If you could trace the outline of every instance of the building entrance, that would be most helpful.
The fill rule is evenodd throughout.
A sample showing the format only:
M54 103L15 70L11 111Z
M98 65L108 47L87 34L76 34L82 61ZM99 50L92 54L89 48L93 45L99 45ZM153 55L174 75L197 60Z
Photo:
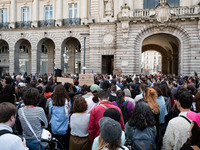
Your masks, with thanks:
M148 37L143 41L142 48L142 53L152 51L156 51L161 54L162 59L159 58L160 56L154 53L151 54L155 54L151 56L149 55L146 57L151 58L147 64L152 64L153 62L150 63L150 61L155 60L160 60L161 64L160 64L157 69L157 66L153 66L158 70L155 71L160 71L164 74L178 74L180 71L181 66L180 65L181 63L179 57L180 59L180 43L178 39L174 36L169 34L161 33L159 34L155 34ZM141 71L143 74L144 70L142 70L144 66L144 65L142 66L141 67Z
M105 74L112 74L113 73L114 63L114 56L112 55L102 55L102 73Z

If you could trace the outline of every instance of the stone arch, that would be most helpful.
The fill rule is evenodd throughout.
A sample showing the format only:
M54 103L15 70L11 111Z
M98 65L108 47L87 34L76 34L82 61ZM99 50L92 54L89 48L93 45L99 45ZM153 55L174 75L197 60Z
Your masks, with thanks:
M61 59L62 69L66 73L81 73L81 52L82 54L81 47L81 43L77 38L73 37L68 37L62 42L61 47L61 53L62 57Z
M31 73L31 51L32 47L31 42L27 39L23 38L19 38L16 42L14 48L14 72L18 74L18 73L22 73L27 72L28 74Z
M9 72L9 45L7 41L3 39L0 39L0 63L1 61L0 66L0 75L4 74Z
M144 27L138 34L135 39L134 45L134 49L139 50L136 56L137 59L134 60L136 61L135 63L139 65L141 61L141 60L142 42L148 37L153 35L156 34L162 33L171 35L177 38L179 42L179 63L178 61L179 68L178 73L181 74L190 74L190 61L188 60L184 60L183 57L184 53L189 52L190 50L191 42L190 38L188 34L182 27L174 25L175 24L170 24L163 28L156 25L151 24L151 25ZM136 68L138 71L136 72L140 73L141 67L140 65ZM183 67L183 63L187 63L187 65L184 65ZM185 72L182 70L187 70L188 72L185 71Z
M55 49L55 43L51 38L45 37L41 39L40 39L38 43L37 44L37 72L41 72L42 74L45 73L53 73L54 71L54 65ZM44 56L45 52L42 51L45 49L46 49L46 56ZM43 71L44 70L46 71Z

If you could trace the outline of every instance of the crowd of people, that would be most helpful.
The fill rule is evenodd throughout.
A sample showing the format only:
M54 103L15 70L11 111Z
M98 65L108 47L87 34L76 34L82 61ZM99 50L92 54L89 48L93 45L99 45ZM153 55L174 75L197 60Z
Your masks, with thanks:
M30 75L25 74L23 75L11 75L7 74L1 77L0 90L0 150L14 150L18 149L43 150L46 146L50 148L56 145L52 144L44 145L41 141L41 135L44 128L51 132L53 138L57 139L58 148L65 150L129 150L133 149L138 150L196 150L200 149L200 79L196 72L191 76L187 76L165 75L161 74L155 75L128 75L130 76L104 75L98 74L94 75L94 84L79 86L79 75L65 75L66 78L72 78L74 84L70 83L59 83L53 74L46 74L41 76L40 74Z

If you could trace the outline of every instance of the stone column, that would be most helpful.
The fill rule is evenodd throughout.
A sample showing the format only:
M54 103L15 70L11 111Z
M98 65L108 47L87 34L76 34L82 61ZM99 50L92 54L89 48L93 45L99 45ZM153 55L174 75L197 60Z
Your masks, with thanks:
M133 0L129 0L128 3L129 8L130 6L130 10L133 10Z
M33 20L32 24L32 27L38 27L39 13L39 0L34 0L33 5L33 17L32 22Z
M11 0L11 12L10 21L10 25L8 25L12 28L15 28L16 16L17 16L16 13L16 0Z
M11 48L10 46L9 51L9 73L11 74L15 72L16 74L15 70L16 72L15 67L15 56L14 58L15 55L14 48Z
M37 66L39 62L40 63L39 61L38 63L37 57L37 49L38 48L34 47L33 48L31 51L31 73L34 74L38 71ZM40 72L38 72L38 73L39 73Z
M88 10L88 0L82 0L81 10L83 11L81 11L82 15L82 19L87 19L87 16L88 12L87 14Z
M56 25L58 26L62 26L63 12L63 0L57 0L56 13Z
M56 68L61 69L62 67L60 66L65 64L61 64L61 56L62 58L61 53L62 55L61 50L61 46L56 46L55 49L54 61L55 63L55 69L58 69Z
M49 49L48 47L48 73L54 73L54 50L51 46ZM60 69L60 68L59 67L59 69Z

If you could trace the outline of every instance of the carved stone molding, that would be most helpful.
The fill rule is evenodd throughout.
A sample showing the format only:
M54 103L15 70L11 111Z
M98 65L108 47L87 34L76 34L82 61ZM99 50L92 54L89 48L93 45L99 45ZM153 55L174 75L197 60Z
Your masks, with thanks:
M109 46L109 45L113 43L114 38L113 35L109 34L105 34L103 38L103 42L107 45Z
M115 50L100 50L100 54L103 55L115 55Z
M158 22L163 23L168 22L171 17L170 8L168 4L166 3L164 3L160 2L160 3L156 8L155 12L156 12L155 16Z
M123 39L125 43L127 42L129 33L129 21L123 21L121 22L122 26L122 29Z

